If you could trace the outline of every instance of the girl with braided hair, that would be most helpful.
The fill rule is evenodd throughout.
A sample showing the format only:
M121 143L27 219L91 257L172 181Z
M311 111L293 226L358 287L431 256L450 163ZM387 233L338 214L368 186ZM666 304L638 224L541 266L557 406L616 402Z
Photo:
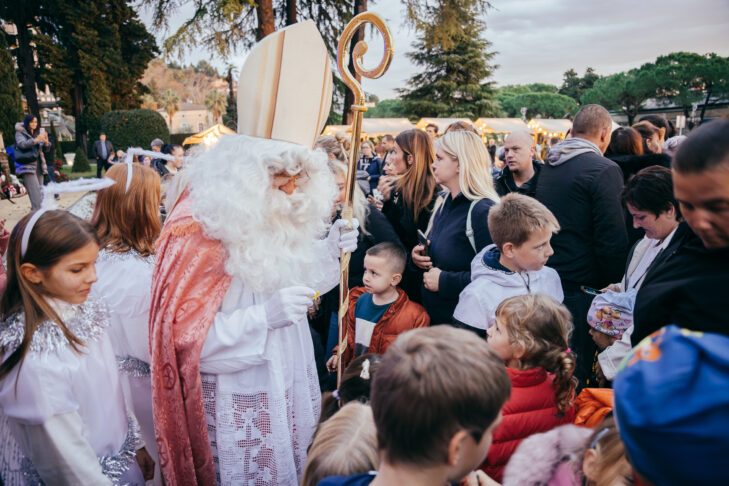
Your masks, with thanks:
M511 396L502 409L503 421L494 431L493 443L486 460L481 467L493 480L501 482L504 467L521 441L532 434L545 432L565 423L572 423L575 413L573 402L577 381L573 374L575 366L575 356L568 347L568 339L572 329L571 315L565 307L547 295L537 294L526 294L505 299L497 308L495 323L487 332L489 345L505 362L512 386Z

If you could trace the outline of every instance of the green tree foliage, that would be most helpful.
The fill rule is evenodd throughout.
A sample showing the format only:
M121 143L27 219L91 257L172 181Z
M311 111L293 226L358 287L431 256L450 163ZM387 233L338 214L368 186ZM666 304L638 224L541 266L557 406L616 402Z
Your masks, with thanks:
M37 35L36 42L41 68L39 72L41 80L49 84L56 95L60 98L62 107L71 113L76 119L76 141L79 146L85 146L87 129L93 137L98 131L100 118L113 108L126 108L138 106L142 88L138 81L156 50L155 42L126 0L86 0L48 0L44 5L44 15L39 21L41 35Z
M414 51L407 55L421 69L408 82L409 88L400 91L408 113L418 117L428 116L477 118L498 113L498 106L493 99L493 91L491 78L494 67L490 63L495 53L488 51L492 43L480 37L486 26L480 18L489 6L487 2L480 0L439 0L432 2L421 0L406 0L408 19L418 32Z
M72 172L87 172L91 170L90 164L85 152L82 147L78 146L76 149Z
M628 119L628 124L632 125L641 105L648 99L655 96L658 88L655 75L655 66L651 64L646 64L639 68L623 73L619 73L597 79L592 88L586 91L581 98L581 104L599 104L609 109L624 111Z
M703 103L700 117L703 121L706 107L729 97L729 58L724 58L714 53L704 55L687 52L676 52L657 58L654 71L658 88L657 96L667 99L683 109L684 115L688 116L692 104L698 102Z
M569 96L579 103L581 99L582 94L593 87L596 80L600 78L600 76L594 72L594 68L588 67L581 78L573 68L564 73L563 83L558 92L563 95Z
M386 99L388 100L383 100L376 104L376 106L367 110L364 114L364 118L392 118L407 117L407 112L405 108L405 103L399 99Z
M206 96L205 101L205 105L213 114L214 121L218 122L222 113L226 110L228 100L225 92L212 89Z
M527 110L525 117L530 119L538 116L542 118L564 118L576 112L578 106L576 101L567 96L555 93L541 92L533 92L516 95L499 102L508 117L521 117L521 108L526 106Z
M1 31L0 33L0 130L3 135L3 139L6 146L13 144L15 133L14 124L23 120L23 113L19 81L13 66L13 60L9 52L5 36Z
M146 149L154 138L165 140L170 140L170 134L164 119L158 112L145 109L136 109L134 110L115 110L104 115L101 120L101 128L107 135L107 139L111 141L116 149L125 150L130 147L141 147Z

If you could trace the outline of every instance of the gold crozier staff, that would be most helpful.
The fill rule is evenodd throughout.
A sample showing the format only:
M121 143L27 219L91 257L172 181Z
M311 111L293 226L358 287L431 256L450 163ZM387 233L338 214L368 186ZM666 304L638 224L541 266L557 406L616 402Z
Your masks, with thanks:
M355 102L351 107L353 114L351 146L345 192L345 198L342 210L342 218L350 222L353 218L352 199L355 181L357 158L360 146L360 138L363 115L366 110L364 92L360 84L348 69L349 59L349 49L353 36L360 27L367 23L372 23L384 38L384 51L383 58L377 66L370 70L365 70L362 64L362 58L368 48L364 40L357 43L352 54L355 72L364 78L375 79L380 77L388 70L393 55L392 38L388 27L380 16L371 12L363 12L354 17L345 28L339 41L337 51L337 62L339 73L347 87L354 93ZM338 346L337 351L340 358L337 363L337 387L340 383L342 371L342 356L347 344L345 329L343 329L343 319L347 312L349 300L348 277L350 254L342 252L340 262L339 305L338 322Z

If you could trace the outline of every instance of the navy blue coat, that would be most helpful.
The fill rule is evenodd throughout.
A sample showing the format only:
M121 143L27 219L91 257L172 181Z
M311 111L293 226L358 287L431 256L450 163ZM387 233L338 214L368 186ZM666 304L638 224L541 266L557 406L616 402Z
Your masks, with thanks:
M459 293L471 282L470 268L471 263L477 252L493 242L488 227L488 212L495 203L487 198L476 203L471 214L476 250L472 247L466 235L466 221L471 202L462 193L453 198L447 195L445 201L435 214L431 231L428 237L430 244L428 253L434 266L441 270L438 292L432 292L422 287L422 302L431 319L432 324L451 323L453 313L458 302Z

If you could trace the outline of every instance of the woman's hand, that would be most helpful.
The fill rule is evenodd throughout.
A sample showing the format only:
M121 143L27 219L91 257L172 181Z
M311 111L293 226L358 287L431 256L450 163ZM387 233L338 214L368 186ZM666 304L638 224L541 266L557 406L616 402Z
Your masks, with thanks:
M621 292L621 290L619 284L611 284L606 287L600 290L600 292L605 292L608 290L610 290L616 292Z
M371 195L370 194L367 198L368 202L374 206L380 211L382 210L383 206L383 201L379 200L375 198Z
M392 188L394 184L394 180L389 176L383 176L379 179L377 188L382 195L384 200L390 200L391 196Z
M439 268L435 267L426 272L423 276L424 285L426 289L432 292L439 292L439 278L442 271Z
M411 255L414 264L419 268L423 270L428 270L432 268L432 263L430 257L425 254L426 251L424 246L421 243L413 248Z

